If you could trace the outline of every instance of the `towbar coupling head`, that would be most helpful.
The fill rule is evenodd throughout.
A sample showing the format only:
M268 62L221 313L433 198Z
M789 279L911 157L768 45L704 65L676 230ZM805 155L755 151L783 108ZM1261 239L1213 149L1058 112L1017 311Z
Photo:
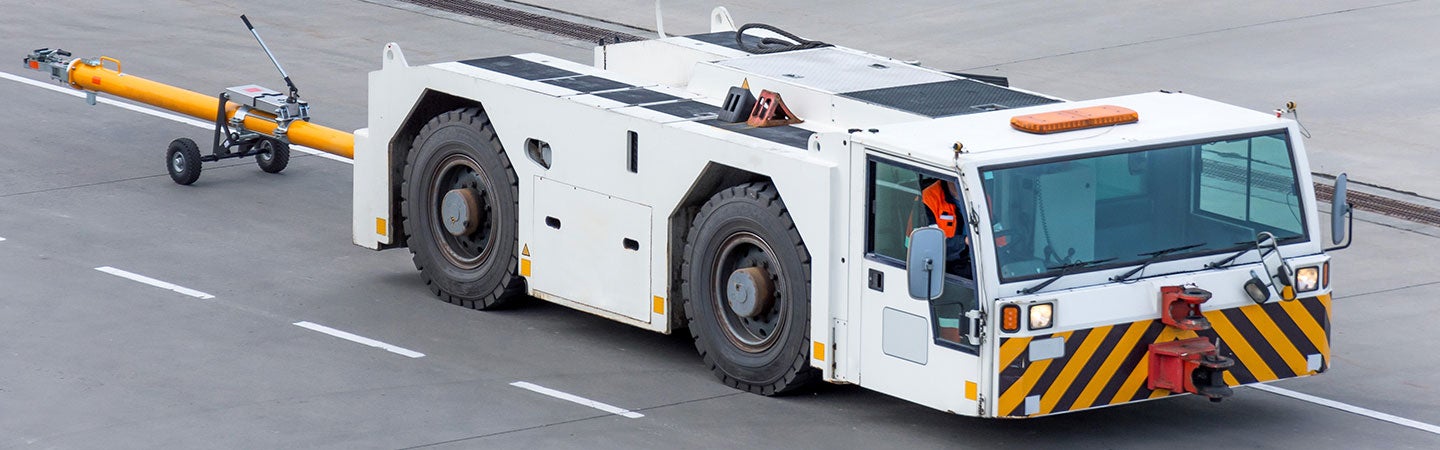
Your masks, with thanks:
M45 72L49 72L52 78L63 83L68 84L68 67L71 61L71 53L62 49L58 49L41 48L33 51L23 59L25 66L33 70Z

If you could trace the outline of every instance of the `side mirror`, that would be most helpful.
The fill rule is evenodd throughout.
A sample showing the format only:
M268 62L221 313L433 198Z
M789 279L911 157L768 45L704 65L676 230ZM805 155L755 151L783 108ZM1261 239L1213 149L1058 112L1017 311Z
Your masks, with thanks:
M1337 246L1325 250L1340 250L1348 247L1350 226L1353 222L1353 211L1347 200L1347 175L1343 173L1336 178L1335 182L1331 208L1332 227L1331 232L1332 244ZM1345 245L1340 245L1343 241Z
M907 272L908 290L910 297L920 300L933 300L940 297L943 291L946 258L945 233L937 227L932 226L913 230L910 235L910 243L907 255Z
M1278 243L1274 236L1268 232L1257 233L1256 243L1266 274L1275 290L1281 292L1283 299L1286 288L1291 287L1293 282L1293 269L1283 259L1278 247Z

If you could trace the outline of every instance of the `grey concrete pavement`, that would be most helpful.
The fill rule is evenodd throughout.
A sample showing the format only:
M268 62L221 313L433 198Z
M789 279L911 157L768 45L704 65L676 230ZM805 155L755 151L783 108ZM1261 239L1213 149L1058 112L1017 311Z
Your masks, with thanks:
M350 165L299 154L283 175L264 175L249 161L207 166L195 187L171 184L162 165L163 147L173 137L206 138L207 131L0 79L0 238L0 379L0 448L399 448L435 444L447 448L754 448L1154 447L1159 436L1193 435L1239 447L1339 447L1434 448L1440 436L1247 388L1222 404L1181 398L1024 421L993 421L952 416L853 387L827 385L807 394L771 399L738 392L715 382L686 337L659 335L538 301L504 312L476 312L437 302L425 289L404 251L373 252L349 245ZM18 57L36 47L61 46L86 56L105 54L120 58L131 73L206 92L252 81L278 87L278 78L234 16L248 12L316 107L316 121L342 129L364 127L365 73L375 68L382 43L398 40L413 63L535 51L587 62L589 49L364 2L310 2L198 3L152 0L98 13L83 2L54 2L0 13L0 54L17 58L6 72L41 77L18 68ZM1361 220L1355 248L1335 254L1334 367L1329 374L1275 385L1432 424L1440 424L1440 393L1433 383L1440 361L1423 339L1437 316L1440 256L1425 253L1438 238ZM1196 55L1187 37L1092 53L1129 67L1123 80L1053 76L1043 64L1099 64L1079 55L1008 64L1001 70L1021 80L1056 83L1048 92L1082 99L1064 89L1105 91L1165 80L1212 83L1220 93L1250 90L1248 81L1168 72L1165 55ZM946 32L943 16L989 11L992 48L946 60L891 51L884 46L918 48L924 33L893 25L868 40L850 30L838 43L959 68L1007 62L1005 49L1045 44L1002 39L1027 35L1007 10L1036 4L988 4L958 13L956 7L905 3L871 17L926 18L929 28ZM1164 3L1122 14L1118 22L1144 25L1135 37L1151 39L1234 23L1269 21L1330 10L1339 4L1320 2L1289 12L1236 3L1227 15L1175 20ZM761 10L763 20L830 40L791 21L840 29L849 19L843 1L834 11L809 13L783 5ZM527 381L643 413L632 420L512 387L513 381ZM410 358L293 326L307 320L426 354ZM95 271L98 266L112 266L216 295L202 300ZM1208 52L1242 52L1238 31L1218 33ZM1357 11L1425 17L1409 3ZM1124 44L1126 35L1085 36L1085 47ZM1315 55L1315 64L1339 68L1354 54ZM1317 84L1323 101L1346 102L1348 96ZM1053 11L1033 21L1064 24L1067 11ZM1035 48L1025 55L1050 56L1059 50ZM1397 33L1423 34L1430 29L1414 25ZM1373 122L1373 131L1393 134L1389 125ZM1083 24L1057 27L1079 36Z
M1440 89L1433 75L1440 57L1440 27L1440 2L1337 0L1299 2L1230 0L1205 2L1169 1L1074 2L1028 1L957 2L941 0L882 2L855 0L816 2L785 0L665 0L663 6L667 33L684 34L708 31L708 12L717 5L726 5L738 24L763 21L808 37L941 68L1009 76L1016 86L1070 99L1087 99L1164 89L1184 91L1267 112L1293 100L1299 104L1301 120L1315 135L1306 143L1312 151L1314 170L1326 173L1350 172L1352 179L1440 198L1440 157L1436 143L1440 141ZM533 4L654 30L654 2L639 0L521 0Z

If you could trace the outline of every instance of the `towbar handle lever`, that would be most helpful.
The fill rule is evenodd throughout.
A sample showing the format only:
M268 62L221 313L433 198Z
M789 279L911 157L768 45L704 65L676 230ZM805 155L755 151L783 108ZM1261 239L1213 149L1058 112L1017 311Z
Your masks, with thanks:
M298 89L266 44L248 19L247 15L241 14L241 18L247 28L257 40L261 47L280 73L289 90L289 94L287 99L287 103L295 103L299 97Z

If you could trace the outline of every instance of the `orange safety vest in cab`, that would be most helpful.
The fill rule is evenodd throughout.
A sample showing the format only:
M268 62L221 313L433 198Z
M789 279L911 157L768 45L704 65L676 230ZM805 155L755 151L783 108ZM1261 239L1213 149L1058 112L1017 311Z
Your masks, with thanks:
M937 181L932 183L922 191L922 201L933 214L937 225L945 234L947 238L955 237L959 219L956 206L947 200L945 190L944 181Z

